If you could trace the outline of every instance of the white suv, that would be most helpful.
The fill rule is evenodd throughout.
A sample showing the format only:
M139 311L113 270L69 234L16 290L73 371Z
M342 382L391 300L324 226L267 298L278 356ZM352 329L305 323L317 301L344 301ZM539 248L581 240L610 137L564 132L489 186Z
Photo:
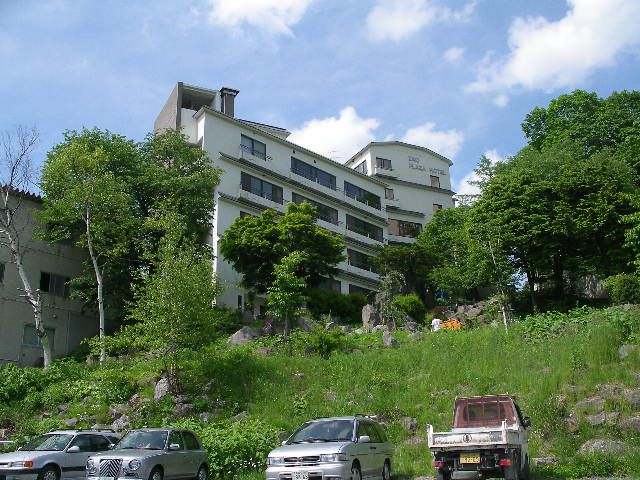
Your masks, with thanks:
M393 449L382 427L369 416L354 416L317 419L304 424L279 447L270 452L267 461L266 480L360 480L364 478L376 478L386 480L391 479L391 460Z

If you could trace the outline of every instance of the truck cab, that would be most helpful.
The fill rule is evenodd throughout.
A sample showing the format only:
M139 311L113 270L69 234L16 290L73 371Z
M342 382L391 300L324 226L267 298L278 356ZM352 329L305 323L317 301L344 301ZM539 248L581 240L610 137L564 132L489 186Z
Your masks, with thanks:
M428 444L433 457L433 465L436 470L438 480L500 478L512 480L526 480L529 476L529 457L527 428L531 425L529 419L523 416L516 402L508 394L487 396L458 398L455 403L453 427L450 432L435 432L432 426L428 426Z

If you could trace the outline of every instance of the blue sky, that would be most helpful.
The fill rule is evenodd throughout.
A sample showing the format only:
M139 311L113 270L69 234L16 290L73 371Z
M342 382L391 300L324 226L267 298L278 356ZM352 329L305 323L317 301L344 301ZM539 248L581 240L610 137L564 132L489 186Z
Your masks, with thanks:
M4 99L0 113L0 130L8 130L19 124L38 127L42 137L35 157L41 161L65 130L97 126L140 140L152 127L154 118L177 81L213 88L228 86L241 90L236 102L236 116L285 127L294 133L293 140L342 162L370 140L399 139L426 146L452 158L455 187L466 193L464 181L483 153L496 160L519 150L525 142L519 126L527 111L577 87L607 96L614 90L637 89L640 73L640 0L370 0L156 0L152 1L110 0L0 0L0 85Z

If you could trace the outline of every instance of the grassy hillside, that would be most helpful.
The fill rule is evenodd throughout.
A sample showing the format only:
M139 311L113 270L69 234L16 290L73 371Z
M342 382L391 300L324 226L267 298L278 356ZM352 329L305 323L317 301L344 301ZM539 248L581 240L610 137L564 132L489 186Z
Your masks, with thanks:
M429 422L439 429L449 429L455 396L506 393L514 395L532 421L531 440L532 457L557 456L561 464L536 471L540 479L549 475L566 478L599 474L640 475L640 431L617 426L620 419L633 415L633 390L639 387L640 358L637 348L622 360L617 349L624 344L638 344L640 328L640 307L627 310L618 308L596 311L586 310L534 316L514 325L509 333L490 327L450 332L426 333L422 341L412 341L404 331L395 334L401 345L398 349L383 347L380 335L332 336L341 346L327 358L303 353L306 345L317 340L308 335L298 334L289 346L272 337L244 347L228 348L223 340L212 343L182 359L181 384L197 410L191 417L175 420L171 397L153 401L153 387L164 365L161 358L137 356L111 361L102 368L68 360L58 363L47 373L34 369L0 368L0 425L15 430L15 439L64 425L65 419L78 419L77 427L112 422L109 406L121 403L133 427L177 422L197 429L212 452L213 467L219 477L261 478L259 473L246 472L262 465L265 452L277 442L277 432L288 432L308 418L357 413L379 414L397 448L393 466L398 477L431 474L431 458L424 442L424 429ZM577 449L591 438L611 438L627 444L623 455L578 456ZM595 427L586 421L583 399L595 396L603 400L605 412L618 412L619 418ZM415 417L418 428L414 433L403 426L402 417ZM202 424L198 412L211 412L209 421ZM574 410L573 421L564 420Z

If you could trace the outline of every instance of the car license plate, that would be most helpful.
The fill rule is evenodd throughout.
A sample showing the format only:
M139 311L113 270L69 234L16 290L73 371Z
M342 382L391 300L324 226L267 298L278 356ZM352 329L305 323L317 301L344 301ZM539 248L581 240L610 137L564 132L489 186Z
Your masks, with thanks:
M308 480L309 478L309 473L307 472L293 472L292 476L292 480Z
M464 464L479 464L480 462L480 454L476 452L474 453L461 453L460 458L460 462Z

